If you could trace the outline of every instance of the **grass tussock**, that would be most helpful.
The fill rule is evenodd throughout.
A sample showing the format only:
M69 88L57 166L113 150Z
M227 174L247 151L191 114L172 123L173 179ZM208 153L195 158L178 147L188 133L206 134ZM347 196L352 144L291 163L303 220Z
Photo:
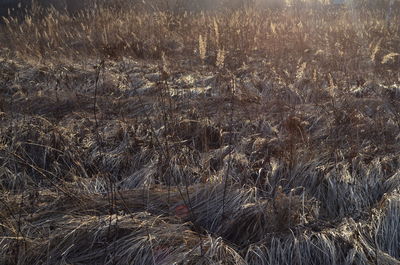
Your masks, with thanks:
M0 264L344 264L399 264L400 111L399 38L398 12L393 12L391 21L383 10L364 7L327 8L318 4L268 8L255 7L186 11L121 2L114 5L101 4L91 9L72 14L36 7L26 18L6 18L0 28L0 190Z

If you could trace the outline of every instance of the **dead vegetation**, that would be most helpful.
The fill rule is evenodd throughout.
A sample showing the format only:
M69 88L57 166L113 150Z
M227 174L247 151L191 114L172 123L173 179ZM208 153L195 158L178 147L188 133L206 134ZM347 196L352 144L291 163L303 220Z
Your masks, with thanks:
M386 23L383 10L299 8L230 10L223 12L186 12L152 11L132 5L123 8L100 6L96 9L73 16L51 11L38 10L24 21L8 19L1 32L0 85L0 264L400 264L400 166L400 127L399 24Z

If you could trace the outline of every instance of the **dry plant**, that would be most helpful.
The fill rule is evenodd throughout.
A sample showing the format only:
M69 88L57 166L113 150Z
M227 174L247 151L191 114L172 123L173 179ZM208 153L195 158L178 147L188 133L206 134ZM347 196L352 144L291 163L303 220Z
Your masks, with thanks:
M189 10L178 8L180 1L153 1L142 3L122 0L112 3L100 1L92 8L73 13L36 6L23 18L5 17L0 33L0 264L315 264L399 264L400 114L400 86L399 65L400 29L397 23L388 23L384 7L371 8L373 3L358 1L351 7L324 6L320 1L296 1L285 7L271 0L266 7L255 1L233 3L230 8L188 1L184 3ZM392 20L397 21L400 13L393 4Z

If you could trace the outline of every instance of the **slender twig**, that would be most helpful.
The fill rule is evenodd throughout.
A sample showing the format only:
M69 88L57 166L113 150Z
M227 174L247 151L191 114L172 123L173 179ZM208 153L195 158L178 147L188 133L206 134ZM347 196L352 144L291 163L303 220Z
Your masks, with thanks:
M230 100L230 108L231 106L230 113L230 126L229 145L230 149L233 143L233 127L234 107L234 94L236 89L235 76L233 76L232 79L232 87L230 87L229 86L231 95ZM228 182L227 180L231 172L232 156L232 152L229 152L228 159L228 163L227 172L225 173L224 184L223 196L222 205L222 219L225 219L225 210L226 198L227 186Z

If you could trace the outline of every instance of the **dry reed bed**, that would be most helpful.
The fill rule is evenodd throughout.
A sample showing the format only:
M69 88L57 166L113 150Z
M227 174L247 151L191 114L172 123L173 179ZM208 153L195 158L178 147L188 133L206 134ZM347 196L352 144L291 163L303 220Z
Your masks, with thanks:
M0 70L1 99L0 174L0 263L11 264L294 264L398 264L400 239L399 220L400 203L399 144L400 99L399 76L396 71L399 36L397 25L385 26L381 12L365 10L360 17L349 11L310 10L303 14L290 10L260 11L250 10L210 14L135 13L133 9L101 9L72 18L52 11L39 22L37 16L20 24L9 20L7 39L15 44L3 49Z

